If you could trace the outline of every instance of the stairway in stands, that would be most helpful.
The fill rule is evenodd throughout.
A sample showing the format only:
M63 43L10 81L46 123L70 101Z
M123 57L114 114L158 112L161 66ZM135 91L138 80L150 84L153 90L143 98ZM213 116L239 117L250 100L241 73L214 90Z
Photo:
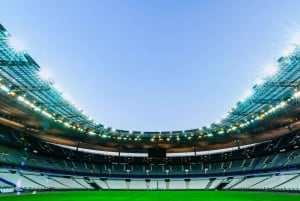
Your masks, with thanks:
M97 190L101 190L102 189L100 185L99 185L94 181L88 178L85 178L85 180L93 189Z

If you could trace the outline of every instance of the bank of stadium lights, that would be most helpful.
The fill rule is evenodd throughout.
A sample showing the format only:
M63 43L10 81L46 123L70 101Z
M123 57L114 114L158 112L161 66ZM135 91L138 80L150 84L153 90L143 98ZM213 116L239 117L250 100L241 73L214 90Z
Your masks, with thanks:
M282 102L277 105L272 107L267 111L262 114L255 116L251 119L247 120L243 123L236 125L231 125L227 131L233 131L237 129L237 127L242 128L257 120L260 120L264 118L269 114L274 112L280 108L286 107L287 102ZM9 36L8 39L10 46L17 52L22 52L25 48L24 44L15 38ZM24 98L20 98L23 102L32 108L36 111L41 112L45 115L56 120L53 116L46 111L38 107L33 103L29 101ZM278 69L276 65L267 65L264 73L264 77L268 77L276 74ZM292 45L285 49L287 55L290 55L293 51L295 47L294 43L295 44L299 44L300 34L296 34L292 37L293 39L293 45ZM0 87L2 91L4 91L9 94L11 93L9 88L2 84ZM71 127L71 122L65 122L61 119L58 120L58 122L63 124L67 127ZM246 100L252 94L248 91L246 91L245 95L242 99L242 101ZM88 120L93 121L84 111L79 108L78 111L80 111L84 116L88 118ZM211 133L205 135L202 133L197 136L200 137L206 136L210 137L214 135ZM294 98L299 98L300 94L299 92L296 92L290 100ZM260 79L256 84L262 85L265 79ZM224 134L226 130L222 129L216 133L220 134ZM76 128L80 131L84 131L83 128L72 126L72 128ZM236 106L229 111L229 114L233 112L236 108ZM180 141L180 136L178 135L173 137ZM94 132L91 131L87 133L93 136ZM127 141L128 136L122 138ZM167 140L172 138L171 135ZM64 98L69 101L65 96ZM185 137L189 137L186 134ZM61 89L57 91L62 91ZM208 131L210 130L208 126ZM227 116L222 119L228 117Z
M65 100L77 110L90 121L94 121L86 112L77 105L73 98L69 94L65 92L59 84L55 83L52 80L52 84L55 89L60 93L64 100Z
M264 69L262 73L262 77L257 80L255 84L259 86L262 85L265 81L267 79L276 75L279 69L279 67L277 63L271 63L273 64L268 64L264 66ZM240 98L240 102L244 102L254 94L253 88L245 91L241 99ZM233 112L236 109L237 105L235 105L229 112L229 114Z
M42 68L39 72L38 74L41 79L47 82L53 86L53 88L59 92L65 101L66 100L71 105L78 111L86 118L90 121L94 123L95 123L95 120L89 116L86 112L77 105L73 98L69 94L65 92L61 86L53 81L52 77L53 77L51 72L49 70ZM73 128L70 123L65 123L63 124L67 127L71 127ZM78 131L83 131L85 130L81 128L77 128ZM92 135L96 135L92 133L92 134L88 132L88 134Z
M45 116L47 116L49 118L54 119L54 117L48 112L37 106L32 102L26 99L26 97L22 96L17 96L17 99L21 102L33 109L34 111L39 112Z
M0 84L0 89L5 92L9 95L10 95L17 98L17 100L35 111L40 113L45 116L55 121L60 123L69 128L71 128L75 129L76 128L71 126L72 123L70 122L65 122L61 119L59 119L57 120L54 116L44 109L36 105L34 101L31 101L26 98L26 96L20 95L16 96L16 94L7 86L3 84ZM79 127L79 131L84 131L84 129L80 128Z
M255 84L259 86L263 85L264 82L269 78L274 76L278 73L279 69L278 63L274 63L272 64L268 64L264 66L264 71L263 69L262 77L257 80ZM281 108L285 106L286 105L282 103L276 107L271 109L273 111L269 111L263 114L257 116L249 121L247 119L247 121L243 123L239 123L238 127L235 125L231 125L227 130L227 132L231 132L236 130L238 128L243 128L251 123L255 121L264 119L266 115L267 115L279 108ZM244 102L253 95L254 91L253 87L252 89L245 90L245 92L240 100L240 104ZM227 114L222 116L216 123L218 124L222 122L224 120L231 114L235 111L239 104L235 104L227 113ZM223 130L221 130L216 133L220 134L224 134L226 132ZM208 135L205 136L209 137Z
M265 65L262 73L262 77L257 80L255 84L258 85L264 85L262 84L266 81L265 80L276 75L279 70L279 67L277 63L271 63L273 64L269 64ZM243 102L247 100L248 98L252 96L254 92L253 89L253 88L245 91L240 101ZM237 107L237 105L236 105L228 112L230 113L234 111Z
M222 128L219 130L212 131L209 125L206 130L204 132L202 128L199 129L198 139L201 139L203 137L212 137L216 134L222 134L234 131L239 128L243 128L254 122L259 120L263 120L267 116L286 106L288 103L294 99L300 99L300 91L295 91L292 97L290 97L287 101L283 101L276 105L270 106L269 110L265 111L258 115L252 117L248 119L243 122L232 125L226 128ZM17 96L18 100L23 103L34 109L34 111L40 112L44 115L53 120L60 123L69 128L72 128L82 132L87 130L80 127L72 125L72 122L64 122L63 119L56 119L54 115L51 114L39 107L34 104L36 103L27 100L25 96ZM257 83L258 85L262 85L266 79L276 74L278 70L278 64L272 65L266 65L266 67L263 74L265 78L261 78ZM129 140L140 141L142 136L136 136L132 138L128 136L110 136L111 133L107 134L101 134L94 131L89 131L88 134L91 135L97 135L97 134L103 138L111 138L119 140ZM170 135L171 136L165 138L154 136L149 139L154 142L156 139L169 141L172 139L180 141L182 136L178 135L174 136ZM0 89L10 95L15 97L16 95L11 91L9 87L5 85L0 83ZM252 95L253 91L248 89L243 96L242 101L244 101ZM79 111L90 121L94 121L84 111L72 104ZM223 117L221 121L225 119L236 109L238 105L235 105L228 113L227 115ZM190 140L192 137L192 135L188 135L183 133L184 137ZM69 101L67 97L63 96L63 98ZM58 91L64 94L59 88ZM112 130L114 134L114 129L112 129ZM55 87L56 89L59 87Z
M72 125L68 122L63 122L64 126L68 127L69 129L71 126Z
M295 99L300 99L300 91L295 90L294 94L287 101L283 101L276 105L270 106L269 110L265 111L261 114L252 117L252 119L249 119L242 123L235 125L231 125L227 130L223 128L215 132L218 134L223 134L229 132L235 131L239 128L242 128L256 121L264 119L268 115L273 113L280 109L286 107L288 103ZM64 122L63 119L57 119L52 115L45 110L35 105L35 103L31 101L27 100L25 96L17 96L17 99L30 107L36 111L41 113L49 118L53 119L55 121L60 123L69 128L72 128L82 132L86 130L82 128L73 126L71 122ZM141 135L133 137L128 136L112 136L108 134L97 134L103 138L110 138L127 141L128 140L140 141L142 133L141 131ZM211 128L210 129L208 125L208 133L205 134L206 130L205 132L202 127L197 130L201 133L198 135L198 139L201 139L203 137L212 137L215 135L211 132L209 132ZM171 134L168 138L163 138L160 136L153 136L149 140L153 142L157 139L160 141L164 140L169 141L173 138ZM0 84L0 89L8 94L13 96L13 94L9 87L3 84ZM187 135L183 130L182 133L186 139L191 140L192 135ZM176 135L173 140L181 141L181 135ZM89 131L88 134L93 135L97 135L96 131ZM232 112L235 110L237 106L236 105L229 111ZM110 130L114 133L116 130L112 128ZM130 134L134 134L131 131Z
M7 93L11 92L10 91L10 89L4 85L2 84L0 84L0 86L1 90Z

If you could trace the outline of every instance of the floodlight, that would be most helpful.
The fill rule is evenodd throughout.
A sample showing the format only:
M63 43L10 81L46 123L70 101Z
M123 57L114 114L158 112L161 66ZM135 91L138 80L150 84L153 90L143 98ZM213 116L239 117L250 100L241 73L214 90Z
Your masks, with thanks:
M217 133L219 134L224 134L224 130L222 130Z
M18 100L22 101L23 103L24 101L25 100L23 96L18 96Z
M299 43L300 45L300 31L294 33L289 35L288 41L288 45L284 48L282 54L283 56L287 56L291 55L296 48Z
M25 51L25 44L20 40L14 37L10 36L9 38L8 36L8 42L10 46L14 49L14 51L18 52L22 52Z
M294 93L294 97L297 98L299 98L300 96L300 91L298 91Z
M10 89L4 85L0 85L0 88L4 91L8 93L10 92Z
M280 104L280 107L285 107L286 106L286 102L284 101L283 100Z
M264 84L264 82L263 78L259 78L256 82L256 85L260 86Z
M267 64L264 69L263 73L264 77L271 77L273 76L278 72L279 68L278 64L276 63L272 64Z
M53 77L51 72L48 70L44 68L43 68L39 71L38 76L39 74L40 78L53 84L54 84L53 81L52 77Z
M284 48L281 55L283 55L285 57L289 56L290 55L291 55L295 48L295 46L293 45L288 45L288 46Z
M97 134L93 131L89 131L88 134L92 135L96 135Z
M247 90L246 90L241 100L243 102L253 94L253 90L249 89Z

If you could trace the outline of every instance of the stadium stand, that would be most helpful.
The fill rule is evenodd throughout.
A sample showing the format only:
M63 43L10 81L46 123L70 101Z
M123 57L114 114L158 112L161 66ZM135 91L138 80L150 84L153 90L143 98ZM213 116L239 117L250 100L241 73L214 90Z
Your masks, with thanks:
M78 177L74 178L73 178L76 182L80 184L84 189L92 189L92 187L83 179L85 178L81 178ZM105 189L105 188L106 187L102 188Z
M298 175L273 175L269 177L261 182L255 184L249 187L255 189L275 188L275 187L280 185L292 179Z
M265 176L260 176L262 177L258 177L248 178L237 184L233 187L230 189L247 189L254 185L258 184L262 182L267 179L269 178Z
M205 189L208 184L209 180L208 178L204 178L200 179L196 178L192 178L190 182L190 189Z
M299 191L300 189L300 179L299 174L297 175L291 179L286 182L285 182L280 185L276 186L275 189L285 191Z
M141 180L131 180L130 183L129 189L134 190L141 190L146 189L146 181L143 179L139 179Z
M16 172L12 172L10 173L0 173L0 178L5 181L8 182L13 183L16 188L19 189L31 190L32 189L40 189L44 188L33 180L28 179L25 177Z
M248 190L263 190L294 191L299 190L299 171L291 171L276 173L269 173L247 176L242 176L209 178L197 178L186 179L182 178L166 179L144 179L132 178L128 179L124 178L115 178L111 179L105 178L96 178L84 176L79 176L73 177L62 174L43 174L36 171L11 170L1 169L0 176L1 186L2 192L10 192L15 189L24 191L33 190L52 190L75 189L85 189L87 190L96 189L94 183L99 189L106 190L111 190L115 189L122 190L155 190L159 189L164 190L188 189L209 190L219 189Z
M0 165L0 192L68 190L229 190L300 191L299 183L300 155L300 108L299 104L300 56L300 49L296 48L289 56L279 58L277 62L280 68L278 74L265 80L265 84L253 86L254 94L243 102L239 102L220 123L197 129L163 132L147 132L118 130L106 127L93 121L70 103L48 82L39 77L40 67L26 52L16 52L8 43L9 33L0 25ZM156 150L159 154L149 157L150 150Z

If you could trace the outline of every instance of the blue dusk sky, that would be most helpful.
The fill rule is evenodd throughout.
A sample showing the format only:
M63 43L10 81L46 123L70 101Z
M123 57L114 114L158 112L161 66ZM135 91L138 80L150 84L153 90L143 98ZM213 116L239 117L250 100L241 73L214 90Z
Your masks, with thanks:
M216 121L230 110L232 106L242 98L246 91L252 87L259 78L263 76L266 66L276 61L295 33L300 32L300 0L294 0L189 0L105 0L0 0L0 23L21 43L23 47L40 65L46 78L55 80L56 86L62 90L68 98L72 100L98 122L110 127L127 130L152 131L184 130L206 126Z

